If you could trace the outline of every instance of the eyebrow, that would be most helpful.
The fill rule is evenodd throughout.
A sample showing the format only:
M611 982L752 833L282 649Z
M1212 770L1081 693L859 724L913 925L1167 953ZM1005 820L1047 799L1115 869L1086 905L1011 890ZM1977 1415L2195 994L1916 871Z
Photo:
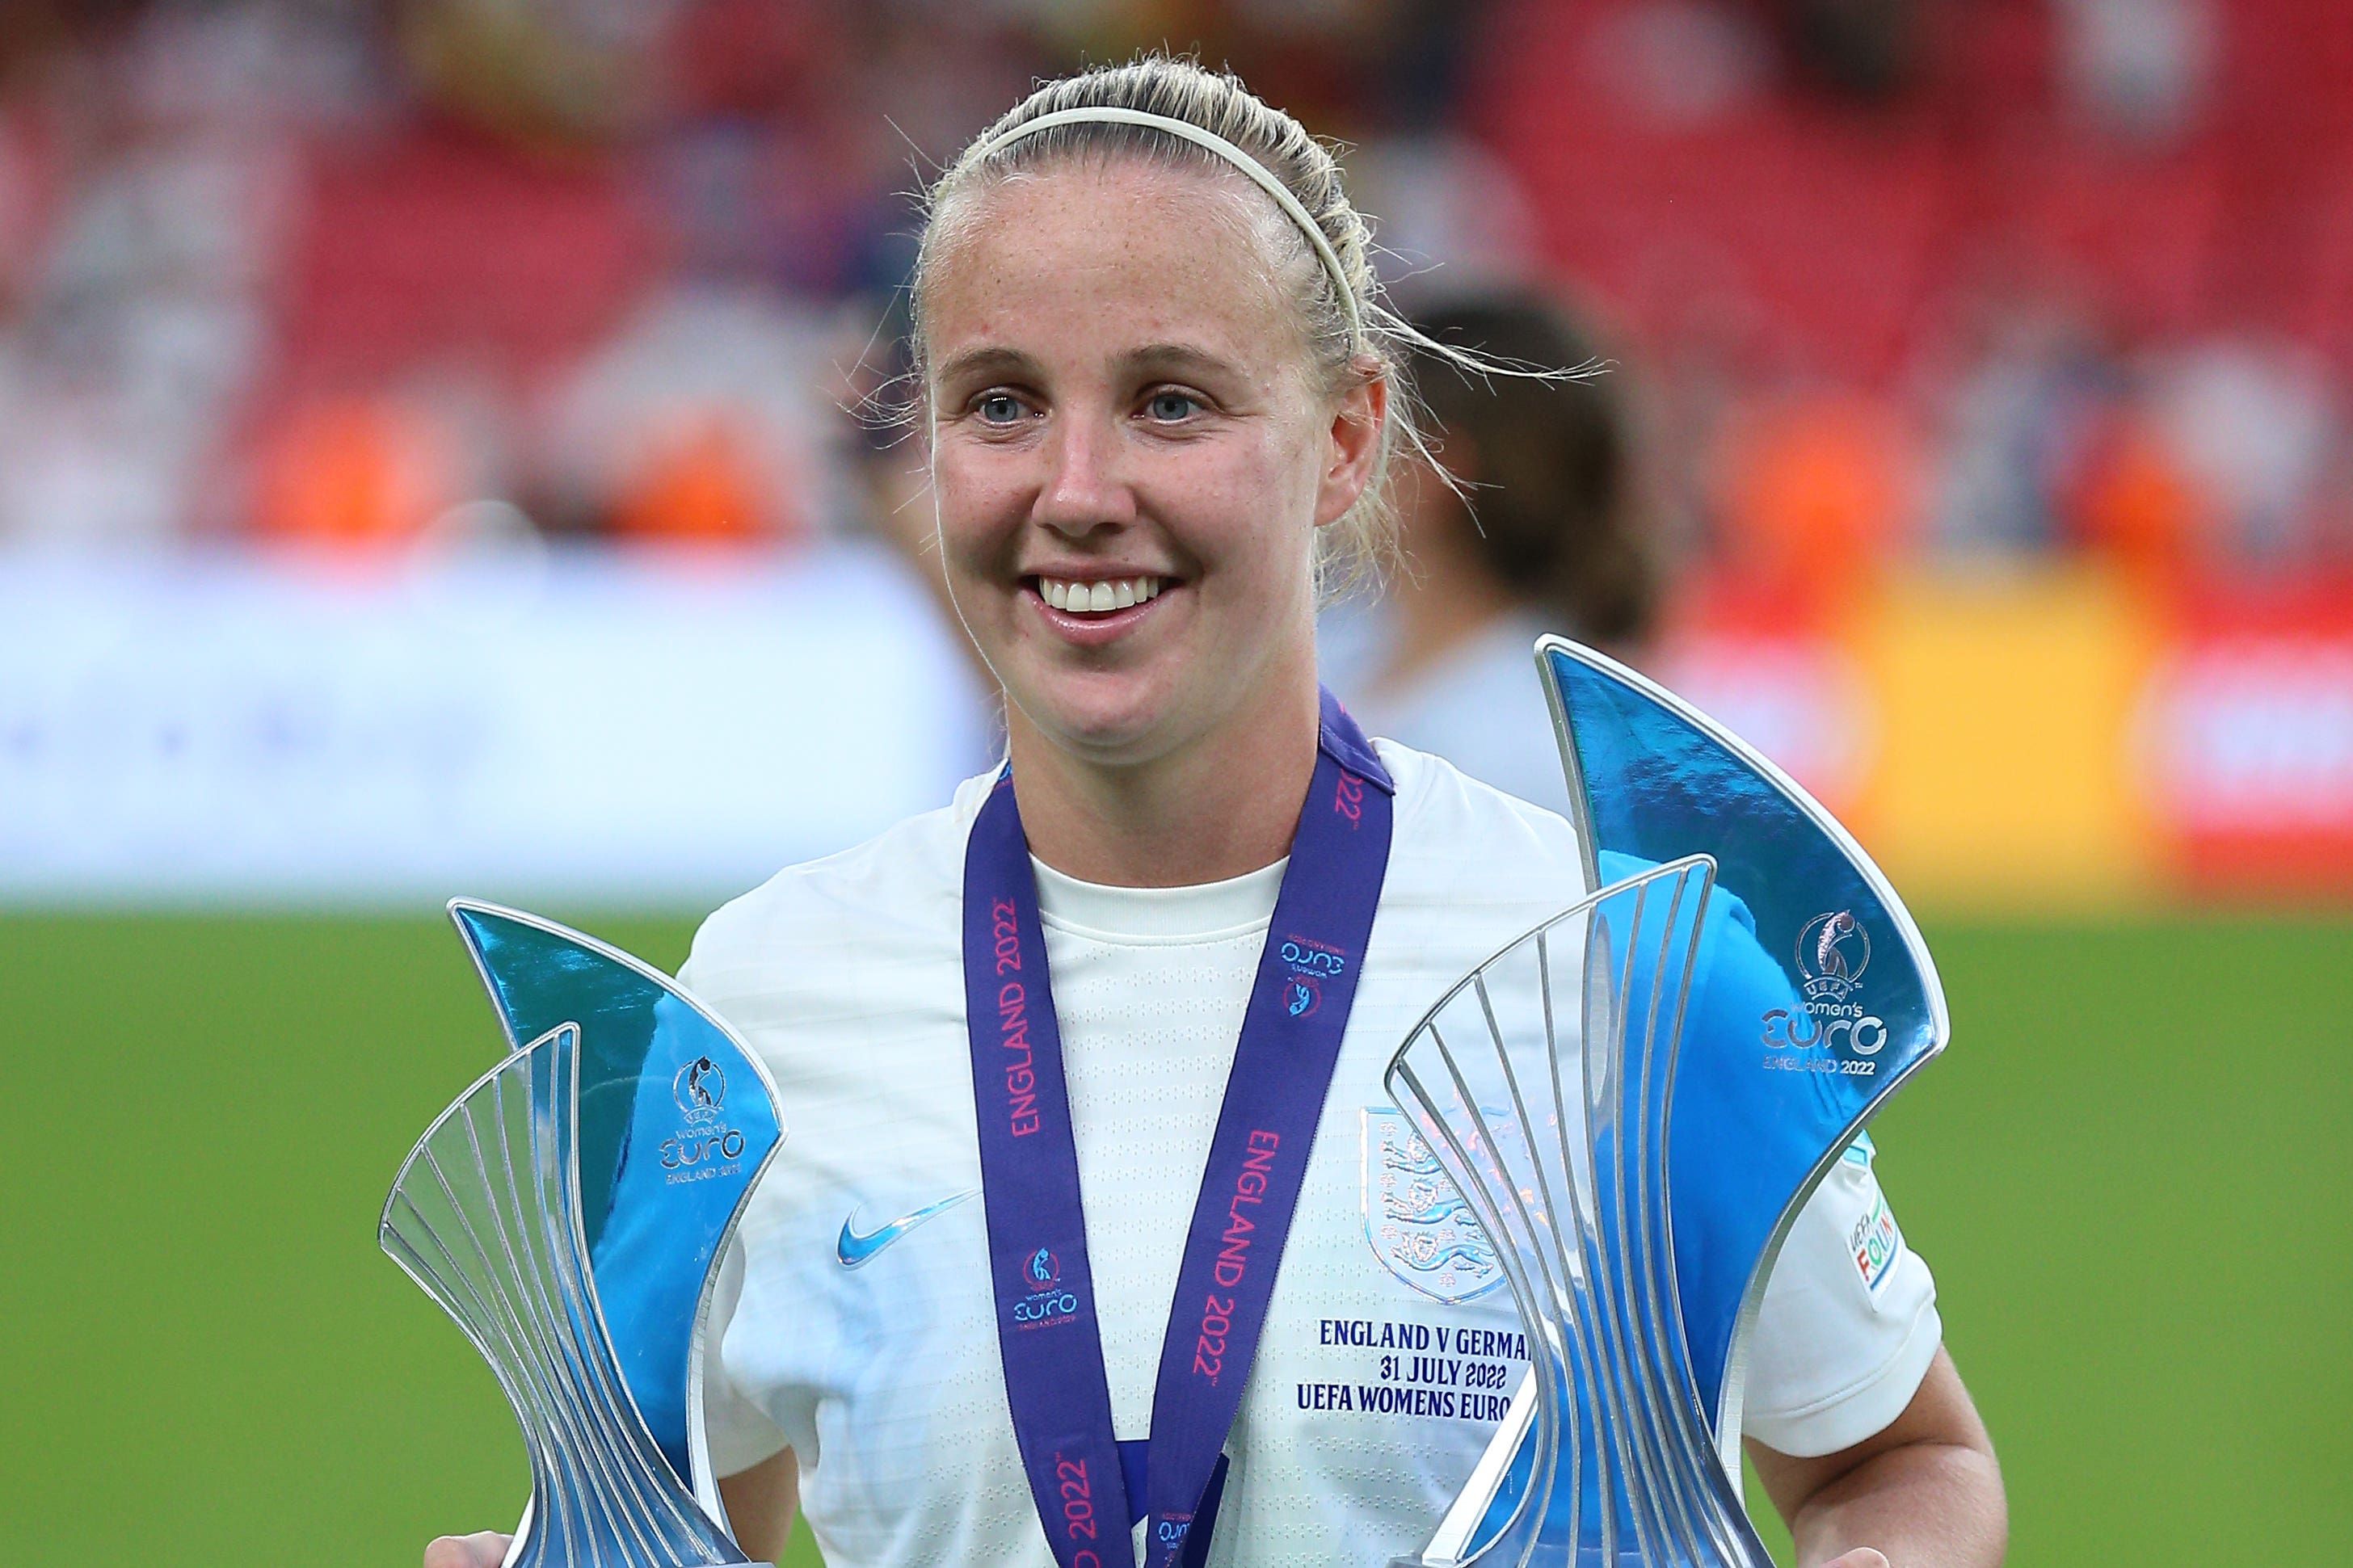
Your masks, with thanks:
M936 374L942 382L1002 378L1034 380L1042 378L1042 365L1029 354L1009 347L992 345L965 350L944 360ZM1132 370L1157 373L1234 374L1238 369L1229 359L1198 346L1175 342L1145 344L1122 355L1122 363Z
M993 378L1006 376L1034 379L1040 368L1034 359L1019 351L1000 346L988 346L964 351L952 356L940 366L936 375L944 382L983 376Z
M1133 367L1147 370L1233 374L1239 368L1224 357L1197 346L1170 342L1147 344L1122 357Z

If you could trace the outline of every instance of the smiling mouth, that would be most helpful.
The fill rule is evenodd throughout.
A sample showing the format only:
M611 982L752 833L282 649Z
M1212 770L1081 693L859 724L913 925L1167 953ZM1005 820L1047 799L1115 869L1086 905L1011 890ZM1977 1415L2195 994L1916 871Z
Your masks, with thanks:
M1028 580L1049 606L1071 615L1109 615L1156 598L1171 580L1156 575L1085 581L1039 576Z

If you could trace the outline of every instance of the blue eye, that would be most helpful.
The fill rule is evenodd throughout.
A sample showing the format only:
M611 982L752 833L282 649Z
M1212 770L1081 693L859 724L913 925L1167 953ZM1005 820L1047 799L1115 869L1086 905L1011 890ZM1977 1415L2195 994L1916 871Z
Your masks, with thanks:
M1147 412L1154 420L1161 422L1181 422L1200 407L1199 400L1181 392L1167 390L1155 393L1147 405Z
M975 412L985 424L1007 425L1018 421L1023 411L1019 401L1009 394L992 393L984 395L975 405Z

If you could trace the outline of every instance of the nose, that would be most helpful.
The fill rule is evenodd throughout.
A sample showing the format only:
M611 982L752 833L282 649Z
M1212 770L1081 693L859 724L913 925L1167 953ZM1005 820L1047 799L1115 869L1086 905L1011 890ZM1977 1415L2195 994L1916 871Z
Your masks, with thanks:
M1134 520L1134 499L1122 473L1117 432L1103 421L1075 417L1056 421L1041 451L1049 468L1033 508L1034 521L1070 538L1081 538L1099 528L1121 526Z

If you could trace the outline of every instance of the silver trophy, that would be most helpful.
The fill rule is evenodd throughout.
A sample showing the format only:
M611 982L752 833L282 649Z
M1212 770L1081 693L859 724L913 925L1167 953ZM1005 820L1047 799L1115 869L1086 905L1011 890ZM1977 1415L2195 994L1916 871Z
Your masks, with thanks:
M785 1135L764 1066L729 1030L657 970L560 925L498 907L459 900L449 906L507 1031L510 1052L432 1123L401 1168L380 1218L381 1245L449 1314L489 1363L521 1426L531 1462L532 1493L507 1561L511 1568L699 1568L747 1562L729 1534L705 1446L702 1416L703 1335L720 1260L751 1188Z
M1413 1568L1574 1564L1614 1568L1770 1568L1740 1500L1739 1405L1746 1342L1775 1256L1802 1205L1882 1101L1944 1045L1949 1030L1941 988L1916 925L1873 864L1827 812L1759 754L1665 691L1589 649L1548 637L1535 650L1554 710L1592 895L1526 932L1451 989L1392 1059L1386 1083L1413 1130L1413 1154L1435 1161L1487 1231L1527 1331L1531 1366L1480 1463ZM1855 1238L1866 1264L1877 1237Z

